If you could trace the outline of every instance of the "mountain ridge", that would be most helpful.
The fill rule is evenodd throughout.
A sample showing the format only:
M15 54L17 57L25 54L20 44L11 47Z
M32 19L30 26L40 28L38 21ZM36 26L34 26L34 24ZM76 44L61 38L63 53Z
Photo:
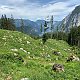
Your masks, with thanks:
M59 25L59 26L61 29L64 25L65 30L64 28L64 31L69 32L71 27L74 26L72 27L80 26L80 5L76 7L75 8L69 15L65 17Z

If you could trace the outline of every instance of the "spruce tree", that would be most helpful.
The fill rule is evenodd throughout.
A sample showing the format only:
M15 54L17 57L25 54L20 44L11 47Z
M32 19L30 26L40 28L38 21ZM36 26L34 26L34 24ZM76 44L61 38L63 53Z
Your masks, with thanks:
M58 25L57 28L57 40L58 38L58 32L59 34L58 29Z
M62 41L64 37L64 35L65 25L64 22L61 28L63 29L61 30L62 34L61 33L62 36Z
M4 16L2 14L0 22L0 29L3 29L4 27Z
M24 32L24 23L23 19L21 19L21 23L20 30L23 34Z
M48 30L47 23L45 20L44 27L44 33L42 37L43 44L45 44L46 40L47 40L47 36L46 32L47 28Z
M0 26L1 29L11 30L14 31L15 30L15 26L13 17L11 15L11 18L6 18L8 17L4 14L5 15L2 15L0 22L1 25Z
M74 19L72 17L71 26L71 43L73 46L73 29L74 23Z
M41 23L40 30L42 34L43 31L43 25Z
M10 22L11 28L14 32L16 30L15 21L12 14L11 15Z
M53 14L51 17L51 22L50 20L51 26L51 40L53 37L53 27L54 29L53 24Z

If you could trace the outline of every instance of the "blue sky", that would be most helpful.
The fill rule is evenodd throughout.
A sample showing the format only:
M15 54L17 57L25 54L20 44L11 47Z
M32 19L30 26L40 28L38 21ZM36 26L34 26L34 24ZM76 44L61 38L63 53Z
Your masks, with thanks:
M57 21L61 20L69 14L76 6L80 5L80 0L0 0L0 17L2 14L6 14L9 18L12 13L15 19L16 18L20 18L34 20L34 21L38 19L46 19L47 16L52 15L54 16L54 20Z

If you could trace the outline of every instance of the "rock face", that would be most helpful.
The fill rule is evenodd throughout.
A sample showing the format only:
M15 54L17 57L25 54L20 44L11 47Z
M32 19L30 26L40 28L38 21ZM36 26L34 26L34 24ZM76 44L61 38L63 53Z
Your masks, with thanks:
M63 65L59 64L54 64L52 68L54 71L59 71L57 72L64 71L64 69Z
M61 23L59 25L60 30L62 30L63 27L64 32L69 32L71 27L74 26L72 27L80 26L80 6L78 6L71 12L73 13L71 13L63 19Z
M74 61L79 61L79 58L73 55L72 55L68 57L67 62Z

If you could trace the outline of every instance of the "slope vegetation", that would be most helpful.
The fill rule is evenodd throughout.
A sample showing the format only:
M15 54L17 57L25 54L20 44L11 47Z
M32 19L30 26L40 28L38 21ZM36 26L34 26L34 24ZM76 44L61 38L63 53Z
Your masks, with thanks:
M66 42L59 40L61 41L51 40L47 40L47 42L43 45L41 40L35 40L30 37L27 35L23 34L19 32L13 31L15 32L4 30L0 30L0 80L23 80L25 78L26 78L25 80L79 80L80 78L80 62L78 61L69 62L67 63L66 61L68 57L69 56L75 52L76 54L76 50L78 52L77 48L75 51L72 47L70 47ZM62 72L56 72L52 70L52 69L53 64L57 63L58 63L63 65L64 67L64 71ZM60 54L61 55L56 55L55 56L54 51L58 51Z

